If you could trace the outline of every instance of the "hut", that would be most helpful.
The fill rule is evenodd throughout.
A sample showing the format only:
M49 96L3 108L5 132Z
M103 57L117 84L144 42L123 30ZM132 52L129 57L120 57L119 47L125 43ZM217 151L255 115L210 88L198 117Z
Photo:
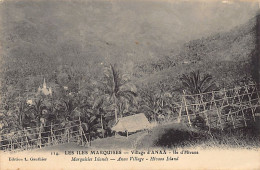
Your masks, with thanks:
M126 132L128 137L128 133L135 132L141 130L150 129L152 127L145 115L144 113L141 113L137 114L121 118L118 121L112 129L113 131L118 132Z

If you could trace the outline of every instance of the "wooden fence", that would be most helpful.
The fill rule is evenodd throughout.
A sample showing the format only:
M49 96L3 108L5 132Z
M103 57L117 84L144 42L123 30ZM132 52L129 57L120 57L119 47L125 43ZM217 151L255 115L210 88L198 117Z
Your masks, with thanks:
M33 149L37 148L41 148L47 146L55 145L63 143L68 143L72 142L76 143L80 145L84 145L88 144L88 141L86 135L83 130L82 125L80 120L76 120L72 121L69 121L63 124L51 124L47 126L43 126L39 127L29 128L22 130L6 134L2 134L0 140L0 150L9 151L20 151Z
M206 127L210 129L217 128L222 130L228 128L245 127L251 125L252 122L256 120L256 113L260 113L260 98L259 89L256 84L252 84L225 90L227 89L192 95L188 95L184 90L183 92L181 104L173 110L178 112L178 122L182 122L187 123L190 127L197 126L198 119L202 119L205 123ZM73 142L82 145L88 145L90 141L87 140L86 134L83 129L80 119L78 120L70 121L58 124L51 124L47 126L35 127L0 135L0 150L9 151L13 151L26 150L65 143Z
M237 87L232 89L225 89L218 91L213 91L205 93L197 94L193 95L189 95L183 90L182 103L179 110L179 115L178 120L186 123L190 126L195 126L199 118L204 120L206 125L209 129L214 128L219 128L222 130L229 127L235 128L243 126L244 127L251 125L252 121L256 120L255 114L260 112L260 98L258 85L255 84L247 85L241 87Z

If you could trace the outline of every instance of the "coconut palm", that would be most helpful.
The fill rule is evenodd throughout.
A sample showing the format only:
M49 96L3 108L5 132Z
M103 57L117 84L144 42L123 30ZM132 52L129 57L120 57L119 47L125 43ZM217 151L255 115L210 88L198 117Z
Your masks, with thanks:
M110 64L110 66L105 69L103 81L101 82L100 91L103 93L102 97L97 100L97 104L98 103L106 101L112 104L114 110L115 118L116 123L118 119L118 113L119 109L118 107L119 103L123 101L123 99L125 99L130 102L134 101L135 97L137 96L134 85L130 83L129 78L125 76L127 75L120 74L119 70L116 69L116 65L114 65L114 66Z
M149 111L150 115L149 116L151 120L155 121L158 117L160 115L164 115L162 114L168 113L172 111L171 104L169 100L170 97L171 99L171 94L168 92L163 91L163 89L159 89L161 90L157 90L148 92L143 92L143 100L141 103L140 110L145 111Z
M203 93L214 90L216 87L215 83L214 83L212 75L206 74L202 77L199 71L193 71L189 74L191 75L185 74L183 74L181 78L182 83L187 91L188 93L192 94L196 94Z
M39 100L36 100L34 104L28 108L28 114L26 114L34 120L31 121L37 124L41 121L40 120L41 116L42 118L42 111L44 106L43 104L43 100L41 99L37 99Z
M191 75L186 75L184 74L181 78L183 84L188 93L192 94L196 94L205 93L216 89L216 84L214 83L212 75L206 74L202 77L199 71L194 71L189 74ZM197 95L195 95L193 101L194 99L194 103L198 103L199 101L199 96ZM199 111L199 106L197 105L196 104L193 111L196 113L200 112ZM201 118L199 117L201 116L197 115L195 121L196 121Z
M28 107L28 106L25 100L23 100L19 102L17 108L16 108L18 112L19 121L18 119L19 122L19 125L22 126L23 121L25 114L26 110Z

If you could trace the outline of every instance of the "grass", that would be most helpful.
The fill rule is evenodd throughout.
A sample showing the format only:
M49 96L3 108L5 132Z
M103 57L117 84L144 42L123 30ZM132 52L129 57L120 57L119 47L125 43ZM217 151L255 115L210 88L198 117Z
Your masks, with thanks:
M165 148L178 147L183 147L192 143L195 143L205 138L204 134L202 134L199 132L195 130L191 130L190 128L183 124L179 124L175 123L175 124L160 125L154 128L149 134L144 137L138 146L138 148L146 148L161 147Z
M252 149L260 147L260 130L259 117L256 122L252 123L250 126L246 127L226 130L223 131L219 130L211 130L211 134L207 131L201 131L196 129L192 129L184 125L178 124L174 124L162 125L155 128L153 130L150 134L146 135L140 143L139 148L150 148L155 147L172 148L195 147L212 148L216 147L221 148L241 148Z

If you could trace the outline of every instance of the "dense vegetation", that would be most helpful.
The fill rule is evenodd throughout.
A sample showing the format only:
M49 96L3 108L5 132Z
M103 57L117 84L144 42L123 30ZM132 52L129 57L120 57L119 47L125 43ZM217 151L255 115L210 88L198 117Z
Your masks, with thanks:
M1 124L2 133L6 133L29 127L33 127L43 125L58 124L65 124L67 121L80 119L86 126L85 131L93 133L93 136L107 135L111 133L109 128L116 123L119 115L121 117L137 113L144 112L150 121L156 121L161 114L168 118L172 117L176 117L174 107L175 105L172 97L172 93L163 88L156 89L149 89L152 91L138 91L136 87L130 80L128 75L119 70L118 65L108 65L103 67L103 74L99 77L91 77L83 78L84 73L77 72L73 70L73 66L53 73L49 79L46 79L47 84L47 88L52 88L52 95L47 95L38 90L37 81L42 89L41 80L43 84L43 77L30 77L28 81L32 82L30 86L20 86L17 90L9 89L3 90Z

